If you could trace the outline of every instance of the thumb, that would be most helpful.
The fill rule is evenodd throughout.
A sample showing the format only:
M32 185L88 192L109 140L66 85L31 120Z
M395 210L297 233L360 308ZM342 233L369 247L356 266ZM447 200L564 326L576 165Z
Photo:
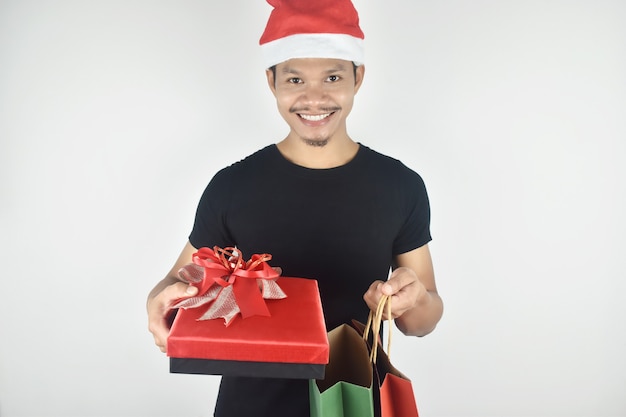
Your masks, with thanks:
M198 288L192 285L188 285L186 289L185 290L185 295L190 296L196 295L198 292Z
M386 282L381 284L379 288L382 294L390 296L398 292L397 283L394 281L390 280Z
M384 294L389 295L393 295L401 291L405 286L410 284L414 275L408 274L405 269L396 269L391 275L387 281L381 285L380 291Z
M198 293L198 288L192 285L180 282L168 286L164 291L164 298L172 302L174 301L191 297Z

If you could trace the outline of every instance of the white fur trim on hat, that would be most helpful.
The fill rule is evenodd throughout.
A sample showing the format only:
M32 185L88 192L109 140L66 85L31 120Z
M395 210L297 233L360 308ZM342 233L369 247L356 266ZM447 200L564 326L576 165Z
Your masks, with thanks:
M364 61L364 43L363 39L344 34L326 33L315 33L311 34L297 34L284 37L261 45L265 67L268 68L293 58L328 58L352 61L357 65L361 65Z

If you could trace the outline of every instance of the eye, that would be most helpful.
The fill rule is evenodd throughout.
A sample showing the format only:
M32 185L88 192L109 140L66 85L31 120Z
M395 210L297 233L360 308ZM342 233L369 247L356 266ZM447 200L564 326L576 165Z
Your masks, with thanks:
M330 82L336 82L340 80L340 77L337 75L331 75L326 79Z
M300 78L296 77L292 77L292 78L287 79L288 83L295 84L301 84L302 82L302 80Z

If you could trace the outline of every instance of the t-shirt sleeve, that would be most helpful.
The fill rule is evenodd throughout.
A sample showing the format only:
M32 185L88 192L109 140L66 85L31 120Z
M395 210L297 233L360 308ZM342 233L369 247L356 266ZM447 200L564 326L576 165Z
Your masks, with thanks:
M430 229L430 205L425 183L419 174L409 170L404 183L404 193L405 197L404 202L405 221L399 233L394 242L393 251L394 256L414 250L426 244L432 240Z
M192 230L189 236L189 241L195 248L219 246L226 247L235 245L230 235L226 226L226 215L229 202L228 184L226 182L225 170L222 170L213 177L204 191L199 201Z

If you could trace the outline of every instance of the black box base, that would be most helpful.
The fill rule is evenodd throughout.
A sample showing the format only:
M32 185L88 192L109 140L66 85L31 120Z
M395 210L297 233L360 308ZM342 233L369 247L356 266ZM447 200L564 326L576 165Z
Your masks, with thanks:
M188 358L170 358L170 373L196 374L234 376L247 377L263 377L297 379L323 379L325 374L325 365L317 364L255 362L239 361L215 360Z

